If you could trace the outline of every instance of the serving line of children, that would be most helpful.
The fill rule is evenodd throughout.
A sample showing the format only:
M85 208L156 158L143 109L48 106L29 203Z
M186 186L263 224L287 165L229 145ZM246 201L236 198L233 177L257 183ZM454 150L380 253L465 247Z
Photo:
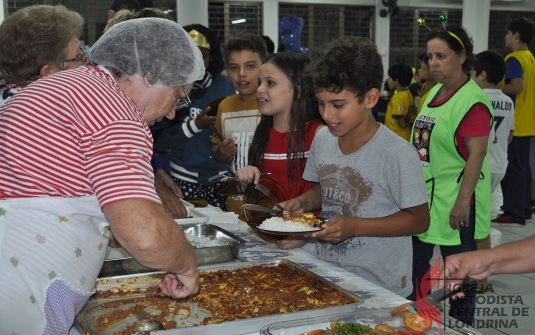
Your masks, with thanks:
M300 81L306 90L315 94L322 117L327 126L318 131L310 148L303 177L313 187L284 203L285 212L322 210L321 215L329 219L321 231L302 238L291 237L277 242L279 248L288 249L304 246L311 238L317 239L314 254L405 297L416 298L415 291L424 296L428 292L416 290L430 268L429 259L435 244L440 245L445 256L476 249L475 239L487 238L490 225L490 210L491 178L499 180L503 175L504 152L512 125L513 104L492 90L482 91L478 86L488 88L497 86L496 77L504 77L495 67L504 60L481 53L480 62L475 64L473 81L470 77L474 56L470 39L462 28L453 26L448 29L429 33L427 58L420 65L434 75L419 107L420 113L408 142L373 120L371 109L377 101L382 77L380 59L373 44L365 39L344 37L327 44L306 69ZM390 106L391 124L399 130L413 126L407 116L413 98L407 93L408 98ZM397 95L403 95L412 76L411 71L394 67L390 68L388 84L398 90ZM473 321L473 304L452 300L451 315L469 324ZM508 105L503 115L498 115L493 124L490 150L497 151L491 164L495 168L490 174L488 158L489 133L494 110L500 104ZM257 182L262 169L247 167L237 171L240 179L246 182ZM450 166L447 175L436 169L441 152L457 162ZM458 197L444 198L444 181ZM441 185L440 189L425 187L430 177ZM272 101L259 89L257 98L269 105ZM418 264L416 273L409 264L411 259ZM418 235L415 247L411 242L411 235ZM457 106L458 114L450 115L453 106ZM426 152L417 154L414 150L423 148ZM428 201L428 196L435 201L434 208ZM266 81L261 69L261 84ZM419 252L413 258L413 247ZM492 105L485 92L494 100ZM434 129L436 134L432 141L431 134ZM451 148L443 143L455 143ZM267 72L272 69L265 65Z

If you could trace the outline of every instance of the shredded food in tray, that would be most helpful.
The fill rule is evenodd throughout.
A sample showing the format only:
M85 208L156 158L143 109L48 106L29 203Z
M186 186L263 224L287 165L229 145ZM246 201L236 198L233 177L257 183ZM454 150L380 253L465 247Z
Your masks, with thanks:
M102 331L122 320L129 315L136 315L147 306L153 314L158 314L151 318L163 323L165 329L172 329L181 326L175 321L178 314L183 320L191 315L190 308L181 303L194 303L210 315L199 323L203 325L270 315L338 306L354 303L359 299L350 297L321 281L317 278L293 266L282 262L277 265L262 265L228 271L224 269L200 273L200 289L197 295L183 299L177 300L165 297L154 297L159 280L146 290L146 296L138 297L126 298L132 291L125 292L119 288L112 291L98 291L92 298L122 297L122 300L113 300L99 305L87 310L84 314L89 315L98 309L105 310L112 307L112 311L101 314L95 321L96 330ZM131 334L137 324L133 324L126 329L114 333L114 335ZM123 305L136 305L123 312L117 312Z

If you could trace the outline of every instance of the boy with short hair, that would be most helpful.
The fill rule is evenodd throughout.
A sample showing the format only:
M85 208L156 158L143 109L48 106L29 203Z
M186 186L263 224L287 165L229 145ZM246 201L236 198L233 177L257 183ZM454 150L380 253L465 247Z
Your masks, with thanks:
M491 51L485 51L476 55L476 59L473 70L471 72L471 77L487 95L492 104L494 111L494 118L489 139L490 143L489 150L489 164L491 176L491 190L493 191L503 178L505 174L508 162L507 159L507 145L512 141L514 126L514 105L512 99L503 93L498 87L504 76L506 69L505 61L498 53Z
M230 170L235 173L237 169L247 166L248 150L261 115L259 111L259 106L256 96L256 91L258 87L258 74L263 61L267 56L266 44L261 36L248 33L242 33L230 38L225 50L228 77L233 87L237 90L238 94L223 99L219 105L215 127L225 139L221 139L216 136L212 136L212 152L215 158L223 163L235 158L230 164Z
M234 174L238 169L248 165L248 152L257 126L261 118L256 93L259 84L258 77L261 65L267 56L266 44L261 36L248 33L240 33L230 39L225 49L225 54L227 65L227 74L231 84L238 94L224 98L218 106L215 127L223 139L213 134L212 139L212 154L219 162L229 162L229 170ZM243 195L227 197L227 208L239 214L243 213L241 206L243 202Z
M388 104L385 119L385 126L403 138L409 141L411 133L411 122L407 118L410 109L413 104L414 98L408 87L411 83L413 76L412 69L408 65L402 64L396 64L389 68L388 73L389 76L387 80L389 87L395 91Z
M311 190L285 203L285 212L311 212L322 207L322 216L329 219L321 230L306 237L317 238L315 253L317 257L338 264L345 269L405 297L410 295L412 288L412 235L426 231L429 226L429 215L425 182L415 148L374 119L371 110L380 97L380 88L383 74L381 58L374 43L363 37L346 36L327 44L316 59L311 62L304 75L303 82L307 89L315 92L320 108L320 112L327 125L318 132L312 144L303 178L316 183ZM284 240L276 242L279 247L285 249L299 247L305 244L305 240Z
M489 138L489 163L491 182L491 191L493 192L504 176L508 165L507 154L507 148L513 137L514 123L514 105L512 99L503 93L498 87L504 76L506 71L506 67L504 59L498 53L491 51L485 51L476 55L474 66L470 76L487 95L492 104L494 111L494 117ZM476 240L478 250L490 249L491 245L491 240L490 235L485 238ZM486 278L483 280L479 280L477 290L483 292L487 289L488 282Z
M490 221L494 223L507 225L516 224L523 225L527 222L531 222L531 173L529 157L530 153L530 140L535 134L535 77L535 59L528 47L535 34L535 24L532 20L523 17L513 20L508 24L505 39L505 46L513 51L505 57L506 69L504 84L498 85L502 92L511 97L515 106L515 126L512 140L508 147L508 164L506 173L501 182L503 197L503 214Z

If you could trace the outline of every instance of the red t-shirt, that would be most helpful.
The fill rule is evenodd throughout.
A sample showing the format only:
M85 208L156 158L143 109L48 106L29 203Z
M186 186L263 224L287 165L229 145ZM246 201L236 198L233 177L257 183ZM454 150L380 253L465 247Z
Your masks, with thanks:
M490 136L490 125L491 115L486 105L482 103L476 103L469 111L459 126L455 134L456 146L465 160L465 162L468 158L468 152L465 141L465 138L469 137ZM456 91L450 95L439 101L432 101L429 106L436 106L444 103L451 98Z
M314 183L306 181L302 178L302 170L294 177L294 182L290 193L290 185L288 177L287 162L288 158L287 153L289 133L279 133L273 128L270 129L269 140L264 155L263 168L261 172L271 172L271 177L282 184L290 194L292 199L304 193L310 189ZM322 123L318 120L310 120L305 127L305 138L303 159L306 161L313 140L317 129Z
M154 177L150 162L152 151L152 135L138 107L118 86L107 70L92 66L83 66L76 69L63 71L57 74L43 78L29 85L0 108L0 199L34 197L61 197L66 196L79 197L96 194L102 208L112 202L128 199L140 198L162 203L154 190Z

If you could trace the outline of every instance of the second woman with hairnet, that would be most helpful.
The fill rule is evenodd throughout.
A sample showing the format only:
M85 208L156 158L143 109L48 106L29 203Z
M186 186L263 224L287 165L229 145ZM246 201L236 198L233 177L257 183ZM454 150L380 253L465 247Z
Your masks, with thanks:
M188 94L188 85L204 76L202 56L190 37L177 23L163 19L148 18L122 22L109 29L93 47L92 58L96 66L85 66L41 79L29 85L0 108L0 237L0 267L2 271L0 282L0 296L10 304L0 304L0 334L68 334L75 316L93 292L96 278L102 265L109 240L124 247L144 266L169 272L160 285L162 293L177 298L195 293L200 287L195 253L182 232L162 205L154 189L154 178L150 163L152 139L148 126L165 117L173 118L177 104L183 104Z

